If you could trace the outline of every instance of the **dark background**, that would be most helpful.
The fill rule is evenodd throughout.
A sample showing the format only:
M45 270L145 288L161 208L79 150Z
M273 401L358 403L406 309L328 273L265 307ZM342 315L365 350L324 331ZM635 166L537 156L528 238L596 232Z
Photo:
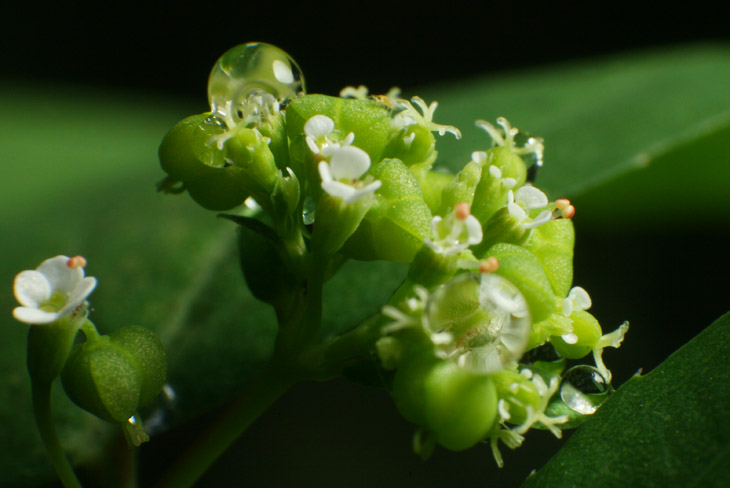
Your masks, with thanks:
M137 2L88 4L84 2L17 2L3 10L3 57L0 69L0 78L86 84L102 88L119 88L170 94L204 100L207 74L219 55L236 44L253 41L271 42L289 52L302 66L311 92L336 93L345 85L367 84L374 92L384 92L394 84L407 89L464 76L524 68L636 49L692 41L730 39L726 12L704 8L700 2L679 10L632 2L631 6L601 1L561 4L547 1L541 5L522 2L438 2L435 10L420 2L414 5L398 3L382 6L365 2L326 4L305 2L294 8L260 0L245 2L198 2L196 7L164 2Z
M53 85L82 84L94 90L120 90L177 98L205 109L207 76L218 56L239 42L262 41L280 46L295 58L305 74L309 92L335 94L345 85L365 84L374 92L385 92L394 84L411 93L431 83L488 73L499 73L629 51L693 42L730 40L726 13L696 4L681 10L600 2L560 6L553 3L483 2L476 7L455 2L441 2L437 9L410 5L382 6L357 2L328 5L301 3L296 9L256 2L205 2L193 7L164 3L93 6L81 2L23 3L5 8L0 79ZM453 486L514 485L545 462L560 445L542 433L531 433L524 447L514 453L502 448L508 468L497 471L487 445L457 455L441 450L425 465L409 452L411 427L399 417L385 393L344 383L300 385L278 402L201 482L201 486L343 486ZM609 331L628 317L634 325L621 352L607 352L607 361L620 384L641 366L648 371L728 308L724 287L714 283L715 271L730 269L730 259L726 250L727 230L689 228L681 234L654 229L609 235L578 229L575 278L594 296L594 313ZM176 456L202 421L197 421L156 439L157 445L167 444L168 450L155 449L153 460L142 464L143 480L155 479L158 468ZM701 244L694 266L679 267L676 249L695 248ZM653 323L653 335L641 335L641 324ZM626 277L624 283L606 280L607 275ZM666 324L666 334L656 335L656 324ZM617 256L617 249L632 249ZM690 282L694 293L685 293Z

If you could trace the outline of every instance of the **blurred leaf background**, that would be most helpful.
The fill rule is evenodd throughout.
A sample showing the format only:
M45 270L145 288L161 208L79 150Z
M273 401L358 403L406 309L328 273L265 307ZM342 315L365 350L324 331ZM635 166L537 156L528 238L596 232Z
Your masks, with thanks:
M470 14L393 8L375 12L320 12L311 7L295 14L253 5L218 5L203 11L158 7L148 11L71 5L35 10L28 5L12 7L0 74L0 216L2 223L0 282L8 285L0 304L7 326L0 328L0 422L0 486L54 486L52 471L33 426L24 360L26 328L12 320L12 276L55 254L84 254L89 261L88 273L100 279L93 297L95 323L105 333L131 323L155 328L167 345L175 400L146 412L166 425L141 452L139 469L143 486L155 479L223 403L268 358L275 332L272 312L254 301L245 289L232 244L232 225L197 207L189 198L156 195L153 183L162 177L155 153L163 134L181 117L206 110L205 86L209 69L221 53L235 44L256 40L274 43L290 52L303 68L310 92L334 94L344 85L365 84L378 93L398 83L406 93L440 101L436 120L461 127L465 139L456 145L447 136L441 140L439 162L456 169L488 141L472 124L475 118L508 117L514 124L546 139L546 165L536 181L553 197L567 196L577 203L576 283L591 291L594 313L609 331L628 318L632 325L622 349L605 354L619 385L641 367L648 372L730 307L727 291L730 194L724 187L730 173L730 36L719 17L701 8L674 13L663 22L640 14L614 19L605 8L581 6L564 11L486 4ZM202 479L199 486L316 484L320 486L447 486L517 485L534 469L540 468L563 444L543 432L531 432L522 449L505 453L506 468L497 470L486 445L459 454L440 450L425 464L410 452L411 427L399 417L385 392L341 382L299 385L282 398ZM378 307L397 284L404 268L378 263L351 263L331 286L325 312L330 330L344 330ZM96 480L100 446L116 446L117 434L74 406L57 390L57 421L66 446L89 480Z

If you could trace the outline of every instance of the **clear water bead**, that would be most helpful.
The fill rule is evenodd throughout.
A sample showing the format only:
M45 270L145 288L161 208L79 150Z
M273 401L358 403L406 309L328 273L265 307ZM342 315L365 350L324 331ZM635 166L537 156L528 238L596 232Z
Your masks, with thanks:
M560 388L560 398L568 407L577 412L586 415L594 413L601 404L608 398L610 391L610 387L597 368L585 365L580 365L572 368L566 372L563 376Z
M227 113L226 104L231 101L231 117L235 113L252 93L257 92L270 95L280 102L284 101L305 90L304 78L298 65L287 53L275 46L264 43L248 43L231 48L218 59L210 74L208 84L208 97L212 112Z

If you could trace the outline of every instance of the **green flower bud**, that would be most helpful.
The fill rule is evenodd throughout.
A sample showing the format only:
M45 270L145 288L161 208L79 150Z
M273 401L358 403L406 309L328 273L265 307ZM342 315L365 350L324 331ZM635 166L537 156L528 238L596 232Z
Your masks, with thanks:
M425 201L432 213L437 212L442 203L442 194L446 187L451 183L454 178L455 177L451 174L439 171L428 171L421 181L421 186L424 198Z
M435 139L430 129L416 124L414 124L397 131L391 138L384 152L384 157L400 159L405 164L410 167L415 166L430 168L436 156L435 149Z
M482 242L474 246L472 249L476 257L486 257L486 253L489 248L498 243L506 243L518 245L522 244L527 236L525 229L510 215L508 209L504 207L492 215L490 219L483 224L483 237Z
M133 326L121 330L110 336L101 336L74 347L62 373L63 386L67 394L76 405L103 419L113 423L126 422L136 411L138 407L150 402L159 392L164 383L166 372L166 364L165 353L159 340L155 334L140 327Z
M518 188L524 184L526 177L526 168L522 158L506 147L497 146L484 153L477 152L472 156L482 166L481 177L475 190L472 205L472 213L482 222L487 221L492 215L506 204L508 191L514 188Z
M567 337L570 342L566 342L566 336L551 336L550 341L560 355L569 359L578 359L583 357L591 352L598 342L602 335L601 327L597 319L591 314L584 310L574 310L570 316L572 322L573 330L571 335Z
M269 205L270 196L278 179L281 177L267 142L256 129L239 129L235 129L235 134L226 140L225 147L228 160L243 171L242 180L245 187L253 198L266 209Z
M382 185L376 195L375 202L360 226L347 243L344 249L345 254L355 259L368 260L382 259L397 262L410 262L421 247L425 238L430 234L432 214L423 199L422 191L416 179L404 163L396 159L385 159L373 167L369 174L380 181Z
M462 201L471 205L476 187L480 180L482 168L479 164L472 161L465 166L449 183L443 190L440 207L437 213L442 215L447 213Z
M215 123L208 113L188 117L179 122L167 133L159 148L159 158L162 167L170 177L183 183L193 199L205 208L212 210L226 210L241 204L249 195L243 183L243 171L239 168L226 165L224 154L210 138L224 134L225 128Z
M361 223L363 218L374 202L374 198L370 195L347 204L342 198L323 192L317 205L316 212L316 218L312 234L312 252L318 256L329 256L337 252L353 234Z
M499 263L499 267L495 273L507 279L519 289L527 302L534 323L539 322L550 316L556 306L556 299L550 282L540 262L530 251L512 244L501 243L493 246L487 251L485 257L495 257Z

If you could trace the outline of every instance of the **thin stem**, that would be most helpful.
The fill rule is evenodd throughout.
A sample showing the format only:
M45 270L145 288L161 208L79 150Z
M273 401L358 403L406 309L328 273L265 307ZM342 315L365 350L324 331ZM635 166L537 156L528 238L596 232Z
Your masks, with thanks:
M35 417L38 429L55 470L64 487L69 488L81 488L81 485L76 476L64 452L52 421L51 416L50 396L51 390L51 383L44 382L40 383L35 381L32 384L32 398Z
M213 425L176 463L164 478L158 482L157 488L184 488L192 486L226 450L258 417L293 384L293 380L289 378L279 370L269 368L257 379L252 382L233 402Z

